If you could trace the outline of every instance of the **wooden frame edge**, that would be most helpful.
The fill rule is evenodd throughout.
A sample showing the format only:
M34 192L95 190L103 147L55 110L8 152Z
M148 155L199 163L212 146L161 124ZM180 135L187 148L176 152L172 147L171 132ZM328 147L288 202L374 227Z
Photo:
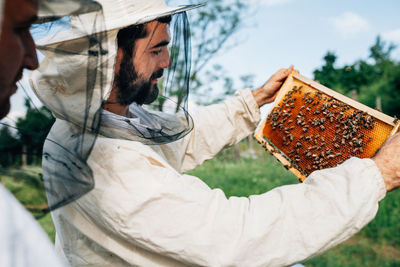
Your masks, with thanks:
M296 168L292 166L291 162L288 161L281 153L276 151L276 149L267 142L264 138L264 137L258 135L259 138L255 135L256 138L259 143L266 149L277 159L282 163L284 167L290 171L302 182L306 179L306 176L305 176Z

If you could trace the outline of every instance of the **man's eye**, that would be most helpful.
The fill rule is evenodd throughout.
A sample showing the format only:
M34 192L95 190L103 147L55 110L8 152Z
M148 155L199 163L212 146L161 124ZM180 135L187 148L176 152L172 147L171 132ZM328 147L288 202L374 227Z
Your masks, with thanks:
M159 55L162 51L162 49L159 49L151 52L155 55Z

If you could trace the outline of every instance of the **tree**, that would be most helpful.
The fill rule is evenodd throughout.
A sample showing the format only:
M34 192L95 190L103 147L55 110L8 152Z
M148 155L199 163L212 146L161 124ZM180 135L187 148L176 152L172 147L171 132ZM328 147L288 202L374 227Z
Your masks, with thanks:
M381 40L380 36L378 36L375 43L370 49L370 58L371 58L375 61L376 65L379 65L388 61L391 61L390 57L392 52L397 47L393 44L389 44L389 46L387 46L385 42Z
M391 58L392 53L396 47L392 44L385 44L378 35L375 42L370 49L370 54L368 59L357 60L355 63L338 68L334 66L337 58L335 54L328 51L324 58L325 62L322 67L314 71L314 79L327 86L344 94L348 94L353 90L357 91L359 101L371 107L376 107L377 99L381 100L383 112L392 116L400 116L400 63Z
M3 167L8 167L14 165L19 165L21 158L20 156L22 152L21 144L17 138L15 137L7 126L3 126L0 130L0 165Z
M22 145L22 146L26 147L26 152L28 155L28 163L39 163L41 158L43 147L44 142L49 131L55 120L51 113L47 108L43 106L37 109L32 107L28 99L25 100L25 105L27 109L26 116L23 118L19 118L16 124L18 131L19 139Z
M223 53L229 47L238 44L232 37L241 28L244 18L247 14L248 6L247 1L243 0L213 0L209 2L203 7L190 11L190 23L191 35L192 57L191 73L189 78L190 82L190 89L192 93L198 92L200 88L207 89L205 85L210 79L202 77L202 73L206 68L210 61L218 55ZM171 92L171 95L176 97L177 105L177 111L183 100L183 96L179 93L181 92L179 87ZM158 105L159 110L163 109L164 100L160 98ZM226 79L222 77L213 76L217 78L213 81ZM178 69L176 75L183 75L181 70ZM190 3L198 3L198 1L191 0ZM173 56L173 51L170 55Z
M328 87L333 88L337 86L339 77L338 69L335 68L335 64L337 57L334 52L332 52L328 51L324 58L323 58L325 62L321 69L318 69L314 71L314 79L318 81Z

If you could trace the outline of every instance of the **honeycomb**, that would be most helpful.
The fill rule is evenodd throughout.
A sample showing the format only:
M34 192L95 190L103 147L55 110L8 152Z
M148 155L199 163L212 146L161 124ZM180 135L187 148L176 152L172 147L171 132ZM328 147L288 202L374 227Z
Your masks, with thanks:
M280 99L275 102L274 106L261 127L255 135L256 139L262 144L302 181L314 171L336 166L351 157L372 158L388 137L392 135L396 126L394 120L381 120L382 116L374 116L380 112L365 107L350 105L345 96L337 97L338 93L335 93L336 97L329 94L330 89L321 90L310 83L302 81L301 76L289 77L283 87L286 87Z

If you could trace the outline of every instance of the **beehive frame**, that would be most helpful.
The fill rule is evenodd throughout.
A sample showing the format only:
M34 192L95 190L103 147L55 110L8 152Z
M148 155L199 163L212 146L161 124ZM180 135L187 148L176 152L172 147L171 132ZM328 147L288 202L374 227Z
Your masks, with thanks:
M395 119L343 95L305 77L294 71L288 77L279 92L267 117L261 124L255 134L257 141L276 157L284 166L292 172L303 182L311 172L320 169L333 167L353 156L364 157L372 157L388 138L398 131L400 123Z

